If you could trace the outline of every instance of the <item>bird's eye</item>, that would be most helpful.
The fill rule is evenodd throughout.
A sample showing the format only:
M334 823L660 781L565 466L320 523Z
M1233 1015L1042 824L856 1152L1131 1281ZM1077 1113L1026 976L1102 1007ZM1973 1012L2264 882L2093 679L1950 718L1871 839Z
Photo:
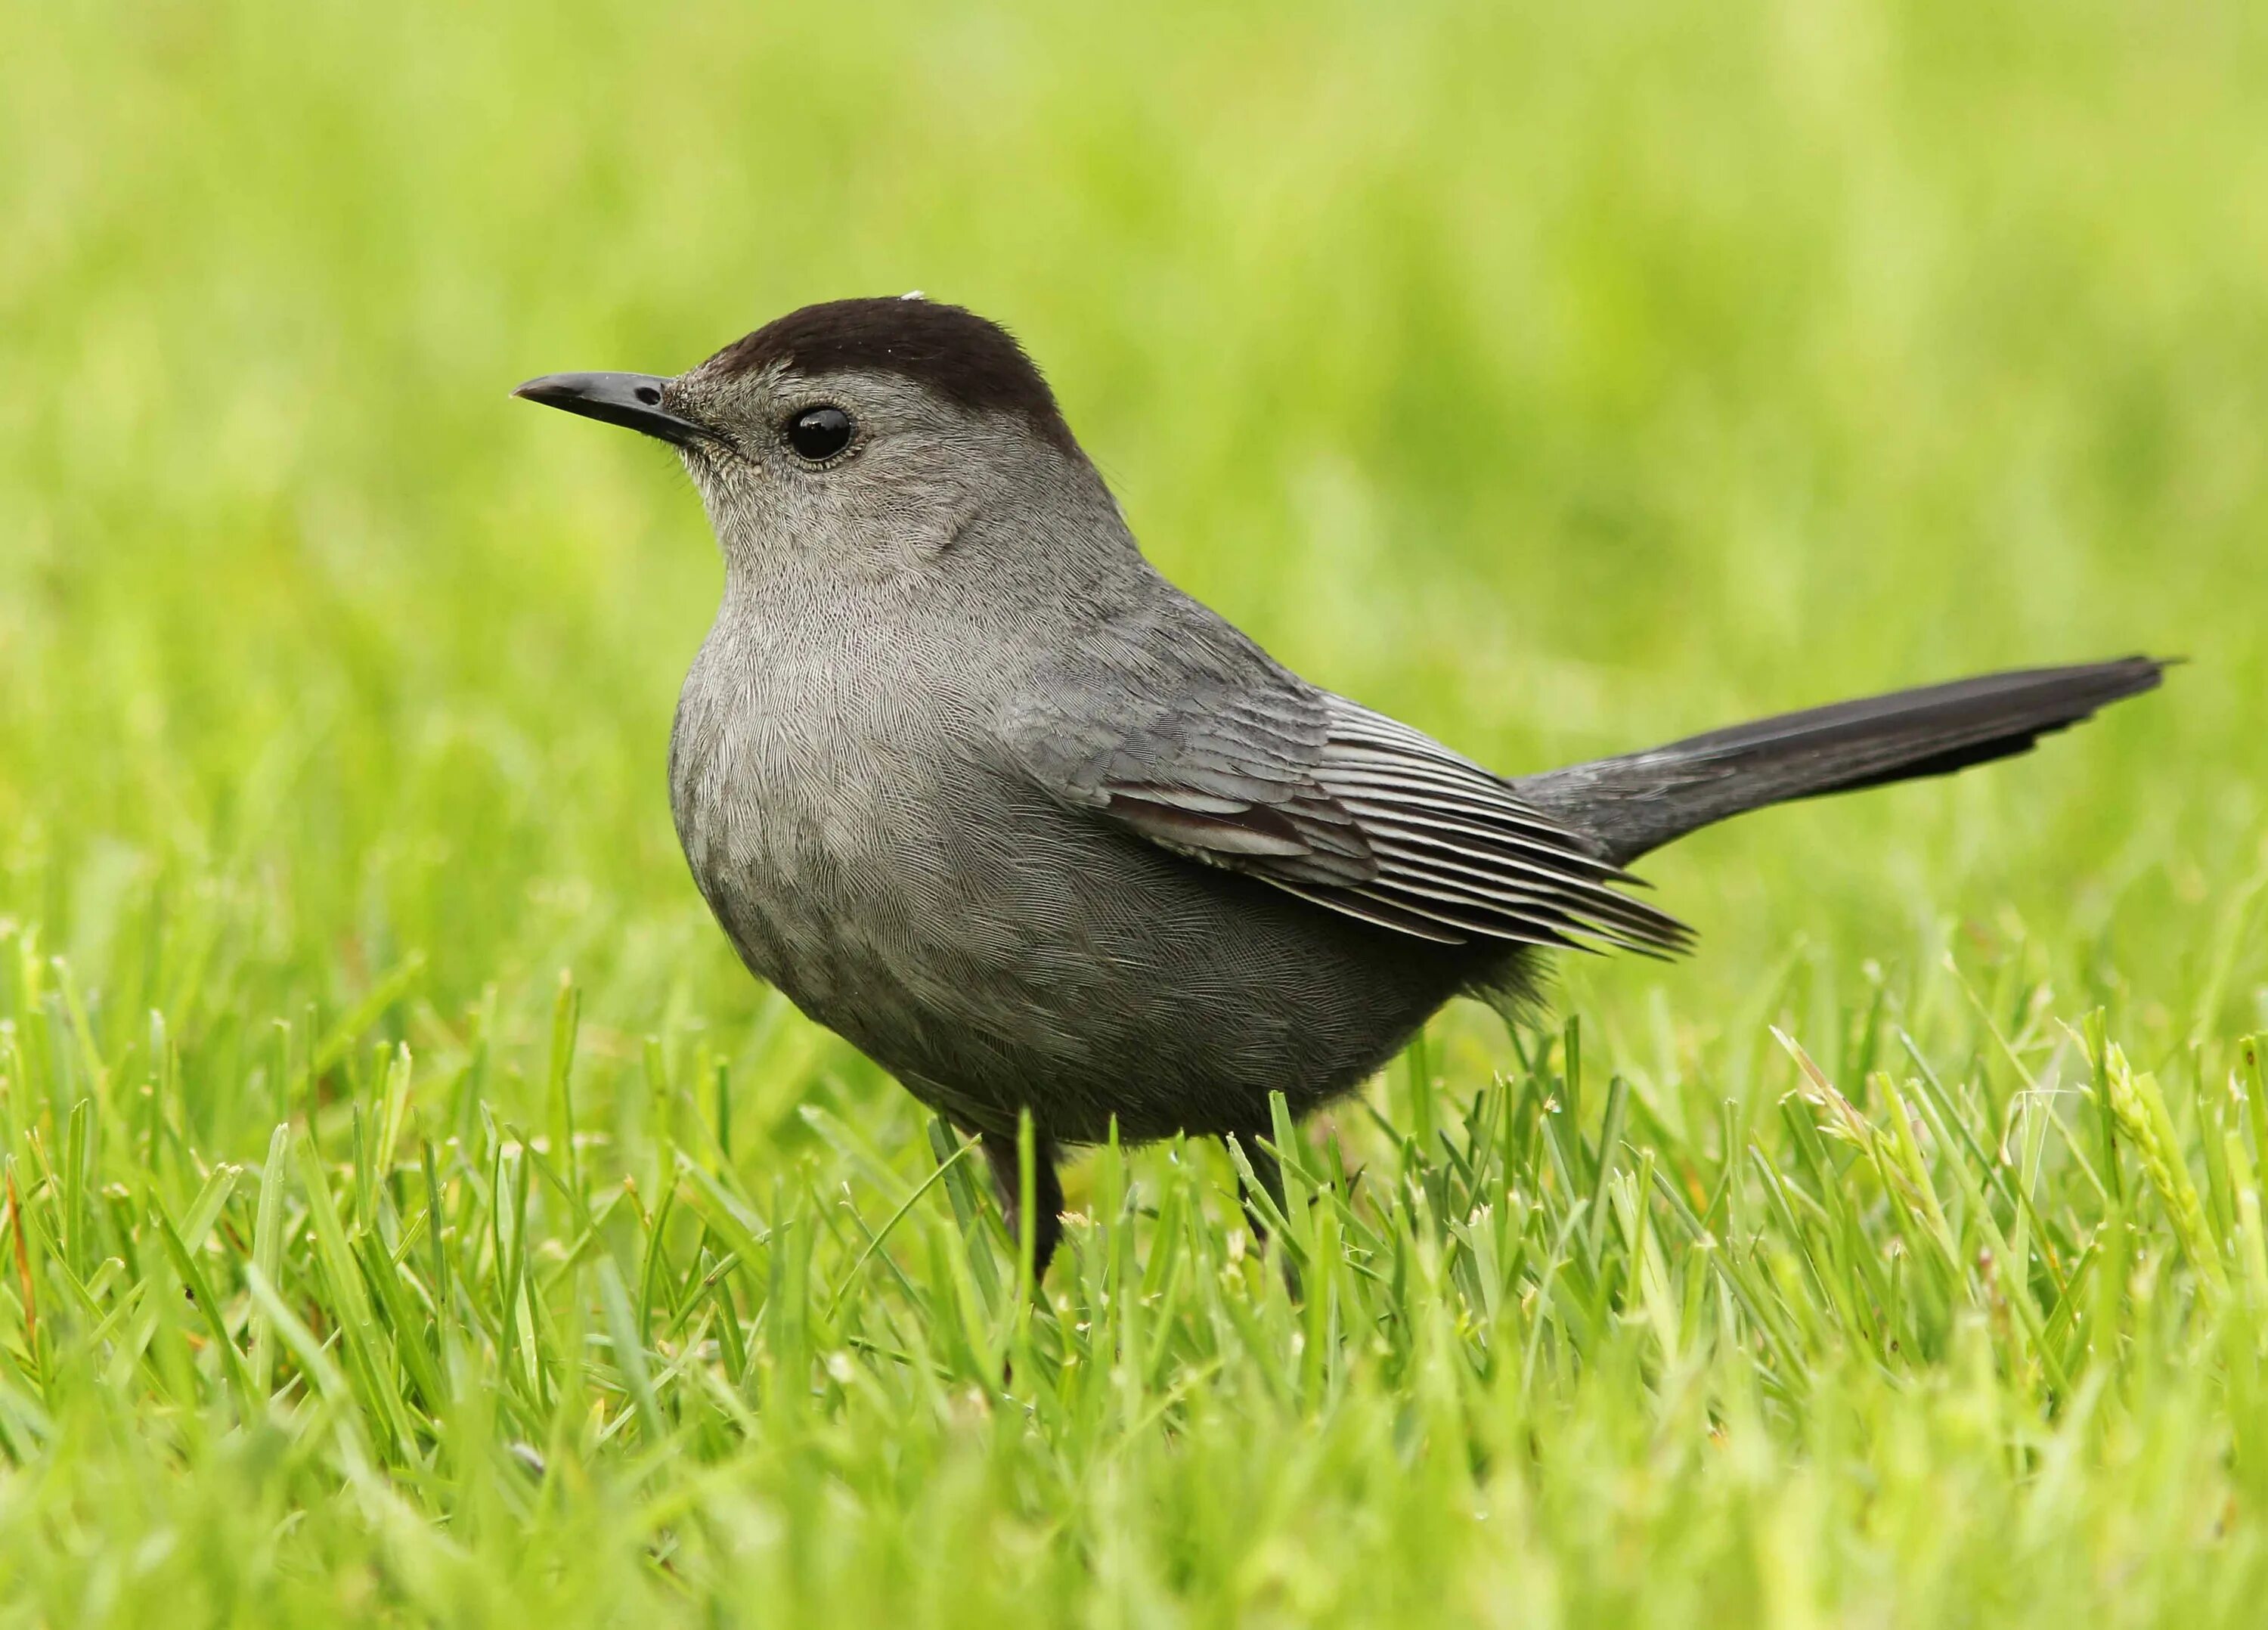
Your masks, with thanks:
M840 453L850 441L855 426L850 416L838 407L825 405L807 409L792 417L786 429L785 439L798 456L814 462L822 461Z

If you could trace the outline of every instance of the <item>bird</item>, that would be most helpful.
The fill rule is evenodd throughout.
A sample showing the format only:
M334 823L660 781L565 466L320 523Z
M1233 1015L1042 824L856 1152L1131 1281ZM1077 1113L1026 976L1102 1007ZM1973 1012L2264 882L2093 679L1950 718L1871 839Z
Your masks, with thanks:
M1005 328L958 305L912 296L837 299L783 314L680 374L555 373L524 382L514 395L671 444L703 502L725 566L720 608L684 682L669 740L670 808L694 882L747 970L869 1057L983 1151L1012 1238L1027 1240L1036 1283L1062 1239L1059 1162L1075 1146L1185 1135L1234 1139L1279 1198L1270 1095L1298 1117L1359 1088L1452 997L1475 996L1511 1012L1537 1003L1554 953L1618 950L1668 958L1691 948L1694 932L1638 892L1631 863L1696 829L1764 806L1947 773L2027 751L2040 737L2158 685L2167 663L2146 656L1989 675L1774 716L1633 753L1516 777L1500 776L1415 727L1303 679L1152 566L1031 357ZM1019 1123L1029 1123L1033 1214L1020 1214Z

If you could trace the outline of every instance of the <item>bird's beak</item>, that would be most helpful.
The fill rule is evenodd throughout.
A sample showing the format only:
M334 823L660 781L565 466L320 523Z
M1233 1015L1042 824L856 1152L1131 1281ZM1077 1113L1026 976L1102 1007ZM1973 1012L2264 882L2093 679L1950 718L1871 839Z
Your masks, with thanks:
M717 440L716 433L694 421L666 410L661 404L667 380L661 377L624 372L555 373L529 380L516 388L512 395L635 430L681 446L696 440Z

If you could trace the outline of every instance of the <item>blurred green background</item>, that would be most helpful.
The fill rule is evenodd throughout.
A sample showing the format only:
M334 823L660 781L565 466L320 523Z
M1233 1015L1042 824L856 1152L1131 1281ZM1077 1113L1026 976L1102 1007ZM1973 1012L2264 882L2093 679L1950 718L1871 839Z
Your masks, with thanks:
M1990 667L2150 650L2193 657L2166 691L2022 763L1962 780L1754 818L1648 865L1706 949L1686 968L1587 966L1574 977L1610 1007L1659 992L1699 1014L1799 940L1840 959L1933 957L1952 924L1990 937L2014 913L2082 978L2118 977L2150 1000L2193 991L2213 899L2262 866L2268 490L2268 52L2254 7L1911 4L1094 8L149 4L15 8L0 84L0 912L38 924L129 1028L171 977L202 1031L350 1004L412 950L430 958L418 994L438 1014L575 966L599 1021L645 1029L671 1004L725 1023L759 1002L705 921L673 846L661 777L669 710L721 576L701 514L666 453L508 400L521 377L581 366L673 371L800 302L918 287L1002 319L1035 351L1154 559L1296 667L1512 771L1633 746L1761 712Z
M584 994L576 1107L603 1181L696 1154L805 1244L930 1169L922 1121L843 1045L813 1030L741 974L684 873L669 829L664 742L722 575L696 502L666 449L509 400L533 374L596 367L674 372L784 309L918 287L1005 321L1046 369L1154 559L1311 677L1512 771L1625 749L1755 714L1999 667L2131 652L2187 655L2163 693L1962 779L1760 815L1647 861L1669 908L1702 930L1696 959L1580 963L1565 979L1590 1054L1627 1070L1649 1162L1744 1171L1777 1119L1768 1020L1826 1045L1883 991L1962 1094L1974 1081L1977 1158L2098 1004L2139 1067L2268 1025L2268 13L2243 0L1408 5L15 4L0 16L0 1060L11 1160L82 1267L89 1187L29 1185L90 1092L133 1275L106 1264L77 1326L50 1274L43 1337L3 1283L9 1564L47 1580L46 1623L281 1548L341 1614L375 1599L353 1539L387 1510L326 1502L337 1477L318 1445L270 1476L269 1440L225 1422L225 1346L178 1310L177 1376L111 1370L101 1344L150 1283L180 1304L150 1242L160 1209L222 1221L206 1253L234 1318L248 1318L252 1182L224 1213L191 1203L213 1159L252 1160L319 1077L303 1179L353 1148L357 1239L408 1250L363 1159L372 1041L407 1042L417 1139L461 1133L445 1169L469 1264L506 1124L544 1125L554 996L571 967ZM539 1184L540 1254L567 1376L546 1451L603 1468L523 1516L524 1446L450 1416L434 1431L439 1486L404 1452L389 1475L501 1597L527 1589L599 1617L606 1575L673 1589L648 1547L669 1486L727 1536L817 1533L837 1601L1025 1602L1094 1560L1231 1623L1240 1601L1373 1601L1401 1588L1373 1560L1437 1546L1637 1623L1629 1592L1690 1623L1738 1575L1751 1606L1811 1599L1781 1496L1818 1517L1838 1590L1977 1604L1992 1582L2045 1613L2093 1580L2138 1581L2136 1601L2258 1560L2261 1501L2224 1547L2221 1372L2158 1339L2146 1297L2076 1515L2029 1506L2027 1433L2044 1420L1991 1259L1970 1250L1937 1346L1894 1356L1847 1347L1826 1292L1787 1303L1824 1333L1794 1358L1754 1346L1726 1303L1703 1392L1653 1388L1636 1313L1617 1303L1595 1346L1549 1291L1572 1234L1487 1328L1467 1302L1412 1292L1401 1314L1526 1345L1503 1443L1546 1443L1524 1508L1516 1469L1490 1494L1528 1551L1444 1525L1469 1491L1403 1477L1409 1390L1350 1341L1330 1408L1266 1405L1261 1368L1183 1306L1111 1448L1071 1443L1005 1412L981 1473L961 1454L990 1405L864 1415L866 1368L825 1359L826 1422L701 1452L776 1490L763 1516L692 1457L624 1460L630 1341L583 1344L601 1281ZM519 1409L508 1292L433 1322ZM2057 1154L2044 1205L2089 1241L2124 1237L2085 1155ZM894 1291L836 1236L817 1258L850 1330L884 1329ZM1508 1060L1485 1015L1437 1027L1460 1097ZM291 1211L285 1265L306 1317L338 1320L309 1228ZM1300 1351L1282 1288L1256 1269L1253 1353ZM691 1127L726 1060L738 1175ZM1715 1243L1675 1241L1662 1282L1718 1299ZM830 1148L792 1112L829 1103L897 1174ZM313 1442L327 1428L301 1374L263 1408ZM763 1406L806 1387L809 1353L764 1349ZM25 1457L37 1397L85 1454ZM943 1283L962 1238L930 1201L918 1228ZM673 1368L661 1403L688 1421L724 1406ZM1152 1279L1211 1260L1161 1225ZM1478 1616L1504 1575L1478 1567L1442 1588ZM2112 1366L2125 1285L2097 1274ZM668 1266L705 1295L703 1234ZM865 1528L841 1516L842 1483L864 1477ZM2027 1569L1999 1572L2011 1535L2034 1537Z

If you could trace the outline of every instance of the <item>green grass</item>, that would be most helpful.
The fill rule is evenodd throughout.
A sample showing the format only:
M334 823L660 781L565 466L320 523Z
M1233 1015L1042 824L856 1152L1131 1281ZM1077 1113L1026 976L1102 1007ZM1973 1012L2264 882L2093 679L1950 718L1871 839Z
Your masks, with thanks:
M810 8L96 4L11 11L0 77L0 1623L1000 1624L2249 1624L2268 1584L2268 1121L2258 1034L2268 1030L2268 32L2242 4L1300 7ZM2012 765L1736 822L1646 867L1705 942L1690 964L1581 962L1562 981L1563 1035L1454 1008L1384 1081L1291 1142L1296 1298L1238 1222L1217 1147L1103 1152L1073 1170L1067 1250L1035 1307L982 1189L897 1088L741 975L682 874L661 786L668 710L720 579L696 503L662 451L506 400L512 383L558 368L673 369L802 300L919 286L1005 318L1033 344L1155 558L1300 668L1511 771L1625 748L1765 711L1984 667L2148 650L2192 657L2165 690Z

